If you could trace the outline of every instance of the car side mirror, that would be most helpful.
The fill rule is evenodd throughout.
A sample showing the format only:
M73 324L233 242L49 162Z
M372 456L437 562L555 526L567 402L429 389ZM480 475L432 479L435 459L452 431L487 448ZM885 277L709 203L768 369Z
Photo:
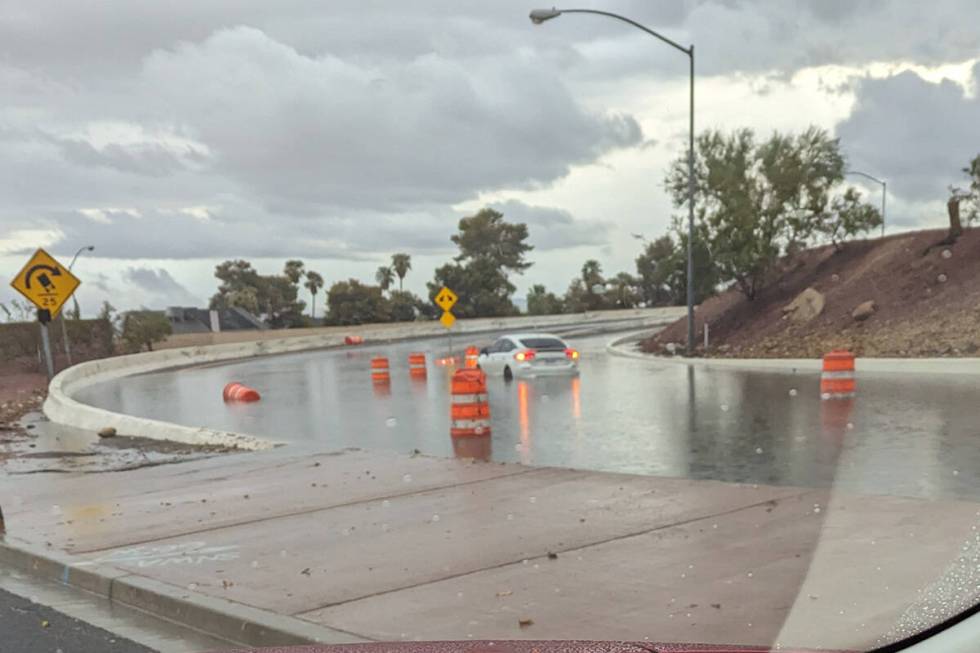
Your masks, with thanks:
M484 347L480 349L480 355L486 355L489 353L487 347Z

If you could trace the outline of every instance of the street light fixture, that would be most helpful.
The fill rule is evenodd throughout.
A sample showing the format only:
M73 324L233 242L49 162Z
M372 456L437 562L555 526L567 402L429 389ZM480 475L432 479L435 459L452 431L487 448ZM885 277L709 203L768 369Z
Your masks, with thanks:
M63 336L64 348L68 365L72 366L72 361L70 348L70 344L68 336L64 311L62 311L61 320ZM79 255L84 251L92 252L96 248L92 245L81 247L74 255L68 267L69 271L71 271ZM77 299L73 296L74 307L77 315L79 310Z
M534 24L540 24L566 13L579 13L594 14L613 18L629 24L654 37L687 55L690 63L689 149L688 154L688 205L689 211L687 249L687 336L686 353L692 355L694 347L694 275L693 252L694 228L694 72L694 44L686 48L676 42L628 18L614 13L588 9L536 9L531 11L529 17Z
M886 206L887 182L867 173L855 170L849 170L844 174L848 174L861 176L881 185L882 189L881 208L882 221L881 232L881 237L883 238L885 234L885 212Z

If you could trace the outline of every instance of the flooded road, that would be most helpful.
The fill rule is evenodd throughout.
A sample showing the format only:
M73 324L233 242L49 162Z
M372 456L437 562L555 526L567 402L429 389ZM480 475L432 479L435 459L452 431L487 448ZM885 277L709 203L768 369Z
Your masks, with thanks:
M697 369L679 364L650 362L606 354L605 344L613 335L569 339L582 353L580 377L505 381L501 377L488 379L493 434L486 446L494 460L607 471L766 484L824 487L832 485L860 492L922 497L958 497L980 499L980 420L976 420L976 383L968 376L917 376L914 385L899 375L859 373L857 400L820 402L818 374ZM156 373L97 385L78 394L78 400L110 410L189 425L236 431L283 441L315 443L333 448L358 447L453 456L449 435L448 368L433 366L433 359L447 355L446 340L434 340L273 356L230 364ZM224 404L220 390L228 381L239 381L260 390L262 401L252 404ZM388 391L371 386L368 360L377 354L389 356L392 381ZM410 380L406 356L415 350L427 353L428 379ZM488 336L471 343L482 347L493 339Z

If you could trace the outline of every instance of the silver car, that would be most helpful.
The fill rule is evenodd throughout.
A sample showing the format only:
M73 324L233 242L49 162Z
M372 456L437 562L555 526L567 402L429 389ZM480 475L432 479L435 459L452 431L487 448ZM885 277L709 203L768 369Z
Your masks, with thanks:
M540 333L522 333L503 336L490 346L481 350L478 360L479 367L489 375L501 375L508 380L518 377L529 377L549 375L577 375L580 353L556 335Z

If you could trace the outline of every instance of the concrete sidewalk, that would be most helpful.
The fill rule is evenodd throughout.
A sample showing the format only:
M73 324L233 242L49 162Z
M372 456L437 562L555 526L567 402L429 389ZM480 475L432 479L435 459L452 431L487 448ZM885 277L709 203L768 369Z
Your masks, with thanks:
M74 584L218 636L251 645L410 639L616 639L771 644L833 648L869 646L895 625L924 588L941 576L973 538L979 505L965 502L934 502L888 497L830 496L830 491L624 475L358 451L329 453L291 447L108 474L0 476L0 501L8 527L0 561Z

